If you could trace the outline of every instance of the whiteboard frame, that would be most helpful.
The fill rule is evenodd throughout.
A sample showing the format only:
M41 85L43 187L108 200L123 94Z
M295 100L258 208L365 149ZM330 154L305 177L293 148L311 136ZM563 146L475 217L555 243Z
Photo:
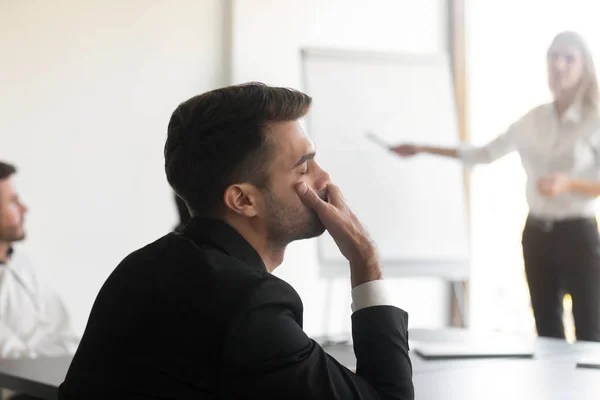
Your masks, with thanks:
M387 62L399 62L421 64L433 64L446 63L450 69L450 58L444 53L406 53L363 50L353 50L337 48L324 48L310 47L300 49L301 75L302 87L305 91L308 86L308 80L306 64L309 59L330 59L343 60L355 62L379 60ZM382 266L385 271L385 275L389 277L426 277L439 278L451 281L462 281L469 280L471 263L470 229L466 226L468 254L466 258L456 258L444 260L423 258L392 261L382 260ZM349 267L347 262L324 261L321 239L317 237L317 256L320 267L320 276L327 278L336 278L342 276L347 276ZM309 114L306 118L307 131L310 137L311 119ZM464 187L465 183L464 176L460 176ZM454 110L456 113L456 103L453 101Z
M443 53L408 53L363 50L353 50L337 48L324 48L310 47L299 50L301 54L302 70L302 83L304 87L307 81L305 65L304 63L307 58L322 58L353 61L358 61L362 60L370 62L374 60L388 61L420 64L427 63L447 62L450 67L449 57Z

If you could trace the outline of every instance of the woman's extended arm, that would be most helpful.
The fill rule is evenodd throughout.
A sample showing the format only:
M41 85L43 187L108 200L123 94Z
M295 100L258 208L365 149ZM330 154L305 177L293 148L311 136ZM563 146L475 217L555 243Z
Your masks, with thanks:
M401 144L390 148L390 150L402 157L408 157L423 153L446 157L459 159L467 166L478 164L490 163L511 152L516 150L515 136L514 129L509 129L508 131L500 135L486 145L478 147L468 147L452 148L410 144Z

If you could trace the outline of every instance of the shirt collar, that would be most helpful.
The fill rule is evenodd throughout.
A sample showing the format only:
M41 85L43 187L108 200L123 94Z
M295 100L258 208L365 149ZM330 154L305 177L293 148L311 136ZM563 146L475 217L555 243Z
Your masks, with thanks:
M213 244L225 251L228 255L237 259L252 267L258 268L266 271L266 266L258 253L243 236L232 227L226 223L220 220L208 218L195 217L181 230L181 234L193 240L197 245L209 243Z
M7 253L7 260L9 260L14 252L14 248L13 247L9 247ZM7 264L0 260L0 265L4 265Z

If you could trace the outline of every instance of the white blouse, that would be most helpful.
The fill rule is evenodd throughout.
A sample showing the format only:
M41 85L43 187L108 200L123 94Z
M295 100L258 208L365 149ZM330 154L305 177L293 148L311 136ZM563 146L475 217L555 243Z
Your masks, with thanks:
M549 103L536 107L516 122L510 126L508 130L483 147L461 147L457 154L467 167L482 163L489 163L514 151L518 152L527 177L526 196L531 215L541 218L560 219L595 216L595 198L575 193L565 193L552 197L547 197L538 192L537 185L538 178L555 173L564 173L573 178L600 180L600 113L597 111L585 114L580 106L573 106L564 113L562 119L558 118L553 104Z
M29 260L22 254L14 252L7 264L0 264L0 358L13 358L72 355L78 344L78 339L71 330L65 306L55 292L48 289L39 284Z

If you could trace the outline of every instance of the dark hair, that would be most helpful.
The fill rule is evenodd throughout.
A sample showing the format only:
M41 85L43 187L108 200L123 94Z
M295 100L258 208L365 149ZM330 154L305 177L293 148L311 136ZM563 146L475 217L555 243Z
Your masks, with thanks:
M17 172L17 171L16 167L10 164L3 162L0 161L0 180L3 180L8 178Z
M224 191L232 184L247 182L263 188L268 186L268 164L272 157L271 145L268 134L268 123L294 121L306 115L312 101L310 97L298 91L253 82L214 90L194 97L179 105L173 113L168 126L168 135L164 149L166 177L169 183L175 191L186 203L194 215L217 216L222 212Z

